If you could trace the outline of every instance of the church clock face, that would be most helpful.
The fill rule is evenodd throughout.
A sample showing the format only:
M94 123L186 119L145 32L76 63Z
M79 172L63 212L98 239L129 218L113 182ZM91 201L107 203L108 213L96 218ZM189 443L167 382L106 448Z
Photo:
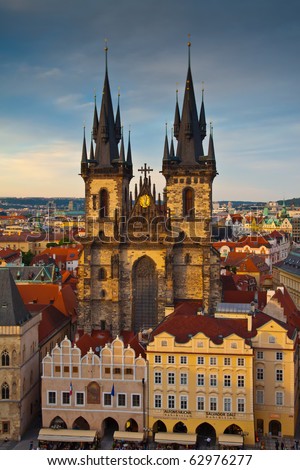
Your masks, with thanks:
M146 194L144 195L139 198L139 202L141 206L141 207L146 208L150 205L150 199L149 195Z

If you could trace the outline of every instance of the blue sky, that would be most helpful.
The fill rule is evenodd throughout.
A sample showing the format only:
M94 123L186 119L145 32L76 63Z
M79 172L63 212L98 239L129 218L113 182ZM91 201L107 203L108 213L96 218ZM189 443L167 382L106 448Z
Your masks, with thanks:
M88 141L92 123L94 94L96 90L99 107L104 76L104 39L108 39L108 68L112 95L115 111L119 86L121 111L126 146L130 126L135 177L132 182L138 181L137 168L146 162L154 168L153 177L160 191L164 185L161 169L166 121L170 134L174 115L176 87L179 91L179 103L181 107L187 70L187 41L190 33L192 74L199 108L203 81L207 122L212 121L218 172L214 185L213 200L269 200L299 196L300 100L299 86L300 68L300 3L295 0L225 0L159 0L115 0L111 2L100 0L0 0L0 196L55 196L84 197L84 185L79 175L83 129L85 123Z

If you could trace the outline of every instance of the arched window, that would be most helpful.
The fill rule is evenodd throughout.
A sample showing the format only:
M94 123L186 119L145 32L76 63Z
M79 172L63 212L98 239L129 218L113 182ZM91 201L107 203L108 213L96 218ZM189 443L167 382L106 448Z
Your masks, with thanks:
M8 367L10 363L10 361L9 354L7 350L4 350L1 355L1 363L2 367Z
M100 297L101 299L105 299L106 297L106 292L103 288L100 292Z
M5 382L4 382L1 387L1 399L4 400L8 400L9 398L9 385Z
M183 191L183 216L192 217L194 217L194 190L191 188L185 188Z
M100 194L100 209L99 214L100 218L108 217L108 191L105 189L101 189Z
M107 275L106 270L105 268L100 268L98 274L98 279L101 280L105 280L107 279Z
M132 274L132 283L133 301L132 305L133 311L133 328L135 332L139 331L146 328L152 327L157 323L158 307L158 277L155 262L147 256L143 256L134 263Z

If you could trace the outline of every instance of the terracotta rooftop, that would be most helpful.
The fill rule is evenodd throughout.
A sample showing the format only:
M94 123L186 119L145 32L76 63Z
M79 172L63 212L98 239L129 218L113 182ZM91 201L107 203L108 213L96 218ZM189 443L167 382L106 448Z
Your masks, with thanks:
M292 339L295 329L291 326L272 318L268 315L259 311L252 318L252 331L247 331L247 319L225 318L216 318L212 316L197 314L197 305L187 304L183 303L171 314L164 319L153 331L151 337L151 341L158 333L166 332L174 336L177 343L185 343L189 341L191 337L196 335L197 333L202 332L216 344L221 344L224 338L234 333L243 338L250 339L257 335L257 329L272 320L281 325L288 332L288 336Z
M65 315L70 316L75 320L77 305L77 299L73 290L70 285L66 285L61 288L58 284L18 284L17 287L25 304L35 303L47 305L52 305Z

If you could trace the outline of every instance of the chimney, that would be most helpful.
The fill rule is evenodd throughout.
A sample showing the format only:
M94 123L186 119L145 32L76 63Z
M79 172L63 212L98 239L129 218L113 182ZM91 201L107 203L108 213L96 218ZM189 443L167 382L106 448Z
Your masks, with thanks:
M249 313L247 316L247 330L248 332L252 331L252 313Z

